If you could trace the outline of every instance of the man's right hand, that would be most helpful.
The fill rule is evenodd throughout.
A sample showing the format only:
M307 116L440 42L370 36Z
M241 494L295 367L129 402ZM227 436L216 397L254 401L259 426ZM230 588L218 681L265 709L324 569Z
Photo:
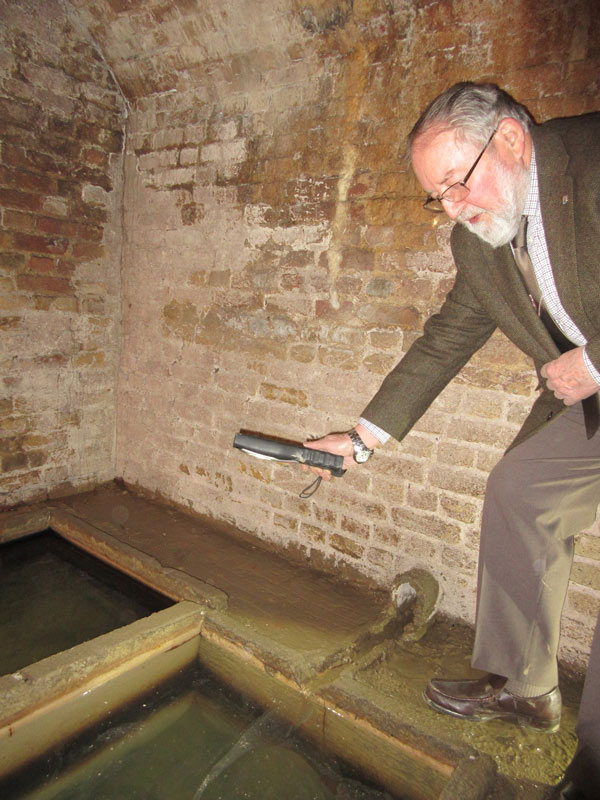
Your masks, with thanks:
M303 443L305 447L313 449L322 450L336 455L340 455L344 457L343 468L348 469L357 465L354 459L354 449L349 434L345 432L343 433L331 433L319 439L308 441ZM362 425L358 424L355 429L363 441L370 449L374 449L380 442L366 429ZM302 465L302 471L310 471L319 476L324 480L330 480L332 476L328 470Z

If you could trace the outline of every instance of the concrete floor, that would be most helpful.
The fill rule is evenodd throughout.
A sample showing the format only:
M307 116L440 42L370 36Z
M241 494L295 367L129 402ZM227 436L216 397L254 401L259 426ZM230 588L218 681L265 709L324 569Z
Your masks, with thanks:
M409 603L398 611L387 592L368 584L341 582L284 558L215 521L194 517L111 484L94 491L7 514L0 519L0 542L48 527L180 601L194 602L201 612L199 659L238 689L296 721L307 735L354 763L394 795L409 800L543 799L547 785L558 780L576 745L574 726L582 681L563 677L564 715L558 734L538 734L504 722L468 723L432 711L422 700L422 690L431 675L462 676L470 673L471 630L464 626L439 618L418 642L407 635L416 607Z

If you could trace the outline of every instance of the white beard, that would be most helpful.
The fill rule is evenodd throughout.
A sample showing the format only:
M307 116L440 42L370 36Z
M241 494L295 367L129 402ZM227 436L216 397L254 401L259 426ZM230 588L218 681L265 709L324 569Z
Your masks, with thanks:
M500 191L501 205L502 211L492 211L472 206L465 207L456 220L484 241L495 248L505 245L512 240L518 231L519 225L529 188L529 172L527 168L517 166L515 171L508 170L498 159L496 163L496 176ZM468 220L479 213L486 215L481 220L472 225Z

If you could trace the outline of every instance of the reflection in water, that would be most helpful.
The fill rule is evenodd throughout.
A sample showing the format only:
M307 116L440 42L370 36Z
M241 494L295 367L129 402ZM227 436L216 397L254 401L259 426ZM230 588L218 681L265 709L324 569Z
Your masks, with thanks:
M245 730L237 741L217 763L213 766L204 779L194 796L194 800L207 797L206 790L222 776L231 772L231 768L235 762L252 750L263 747L265 741L275 742L287 739L292 730L291 726L285 726L284 722L276 715L275 711L268 711L258 718Z
M49 656L123 626L173 604L171 600L156 593L76 547L52 532L48 531L0 546L0 674L9 674Z
M336 759L323 753L297 735L297 726L286 723L273 710L264 713L215 681L197 666L128 707L77 741L58 744L55 751L34 768L16 776L5 786L0 786L0 796L6 800L158 800L392 800L391 796L358 780Z

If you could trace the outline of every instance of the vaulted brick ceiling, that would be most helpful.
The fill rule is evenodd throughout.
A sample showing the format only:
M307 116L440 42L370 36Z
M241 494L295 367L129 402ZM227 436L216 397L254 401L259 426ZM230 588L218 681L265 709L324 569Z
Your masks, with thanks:
M227 78L227 70L247 69L256 73L281 66L280 59L289 59L288 48L328 21L340 21L352 6L352 0L337 2L326 0L303 4L295 0L161 0L70 0L71 7L75 9L80 21L99 46L126 96L131 99L171 90L182 90L201 83L208 84L213 73L220 80Z

